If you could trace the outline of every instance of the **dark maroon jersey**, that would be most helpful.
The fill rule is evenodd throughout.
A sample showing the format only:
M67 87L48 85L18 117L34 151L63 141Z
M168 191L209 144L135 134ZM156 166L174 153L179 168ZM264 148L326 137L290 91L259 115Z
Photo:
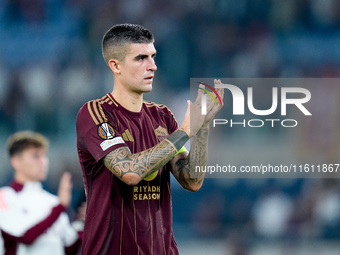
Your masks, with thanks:
M82 169L87 197L87 207L82 252L86 255L102 254L143 255L179 254L172 230L172 210L170 184L170 167L169 163L152 175L148 177L135 186L130 186L121 181L104 166L101 159L110 152L122 146L128 146L132 153L140 152L156 145L179 127L172 113L166 106L144 101L141 112L130 112L115 101L110 93L102 98L86 103L79 111L77 119L77 146L79 158Z

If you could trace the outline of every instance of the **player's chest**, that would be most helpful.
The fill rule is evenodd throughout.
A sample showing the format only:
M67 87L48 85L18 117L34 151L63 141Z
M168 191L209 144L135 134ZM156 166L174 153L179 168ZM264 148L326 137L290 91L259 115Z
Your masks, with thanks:
M117 124L118 131L121 135L124 140L133 151L135 152L144 150L154 146L159 143L163 140L169 135L168 130L165 123L161 119L148 116L147 117L130 119L126 118L121 118Z

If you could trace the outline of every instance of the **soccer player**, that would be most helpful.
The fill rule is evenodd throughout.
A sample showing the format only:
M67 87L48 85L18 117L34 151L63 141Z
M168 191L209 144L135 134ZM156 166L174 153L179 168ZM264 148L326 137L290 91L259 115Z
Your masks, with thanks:
M76 124L77 136L77 148L87 195L87 206L82 253L86 255L103 254L144 255L179 254L172 230L172 212L170 182L170 172L182 186L189 191L196 191L200 189L205 173L195 172L194 165L206 165L209 122L222 106L213 104L212 99L207 105L207 115L201 115L200 105L202 93L200 89L195 103L188 102L188 107L183 124L179 128L171 111L164 105L143 100L143 94L151 91L154 76L157 69L154 58L156 54L152 32L139 25L122 24L111 27L105 34L102 43L102 51L104 59L114 76L114 90L98 100L89 101L79 111ZM192 137L189 155L183 146ZM218 92L223 99L223 89L218 89Z
M15 173L13 182L8 186L0 189L0 229L4 241L5 255L13 254L38 255L42 255L51 254L55 255L68 254L76 254L80 249L81 243L82 227L78 221L77 229L70 224L68 217L65 211L71 200L71 192L72 186L70 173L65 173L61 178L59 187L58 196L53 195L42 188L41 181L45 180L48 168L48 160L47 155L48 141L43 135L29 131L16 132L8 139L8 149L11 164L14 169Z

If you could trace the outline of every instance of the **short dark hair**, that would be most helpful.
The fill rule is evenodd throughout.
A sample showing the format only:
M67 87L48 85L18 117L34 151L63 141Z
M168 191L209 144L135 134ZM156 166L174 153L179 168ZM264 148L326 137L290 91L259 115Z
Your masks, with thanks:
M8 141L7 142L7 147L10 158L11 157L18 155L28 148L32 147L37 148L42 148L46 150L48 149L48 141L46 137L41 134L30 131L22 131L16 133L9 137Z
M102 54L104 59L106 63L113 58L122 61L125 59L126 52L127 50L126 43L150 43L154 42L154 37L152 33L147 29L140 25L132 24L118 24L113 26L107 31L103 37L102 42Z

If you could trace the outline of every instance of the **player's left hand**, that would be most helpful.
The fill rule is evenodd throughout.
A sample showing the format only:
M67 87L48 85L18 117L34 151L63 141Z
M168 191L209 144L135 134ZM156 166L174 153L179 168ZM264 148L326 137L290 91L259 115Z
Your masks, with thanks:
M222 106L216 95L214 93L213 95L217 103L216 105L214 101L211 97L207 97L207 114L206 114L202 128L204 128L208 127L209 123L214 117L217 113L223 106L224 90L223 88L217 88L216 90L221 99L222 103ZM214 79L214 84L222 84L221 80L217 79Z

